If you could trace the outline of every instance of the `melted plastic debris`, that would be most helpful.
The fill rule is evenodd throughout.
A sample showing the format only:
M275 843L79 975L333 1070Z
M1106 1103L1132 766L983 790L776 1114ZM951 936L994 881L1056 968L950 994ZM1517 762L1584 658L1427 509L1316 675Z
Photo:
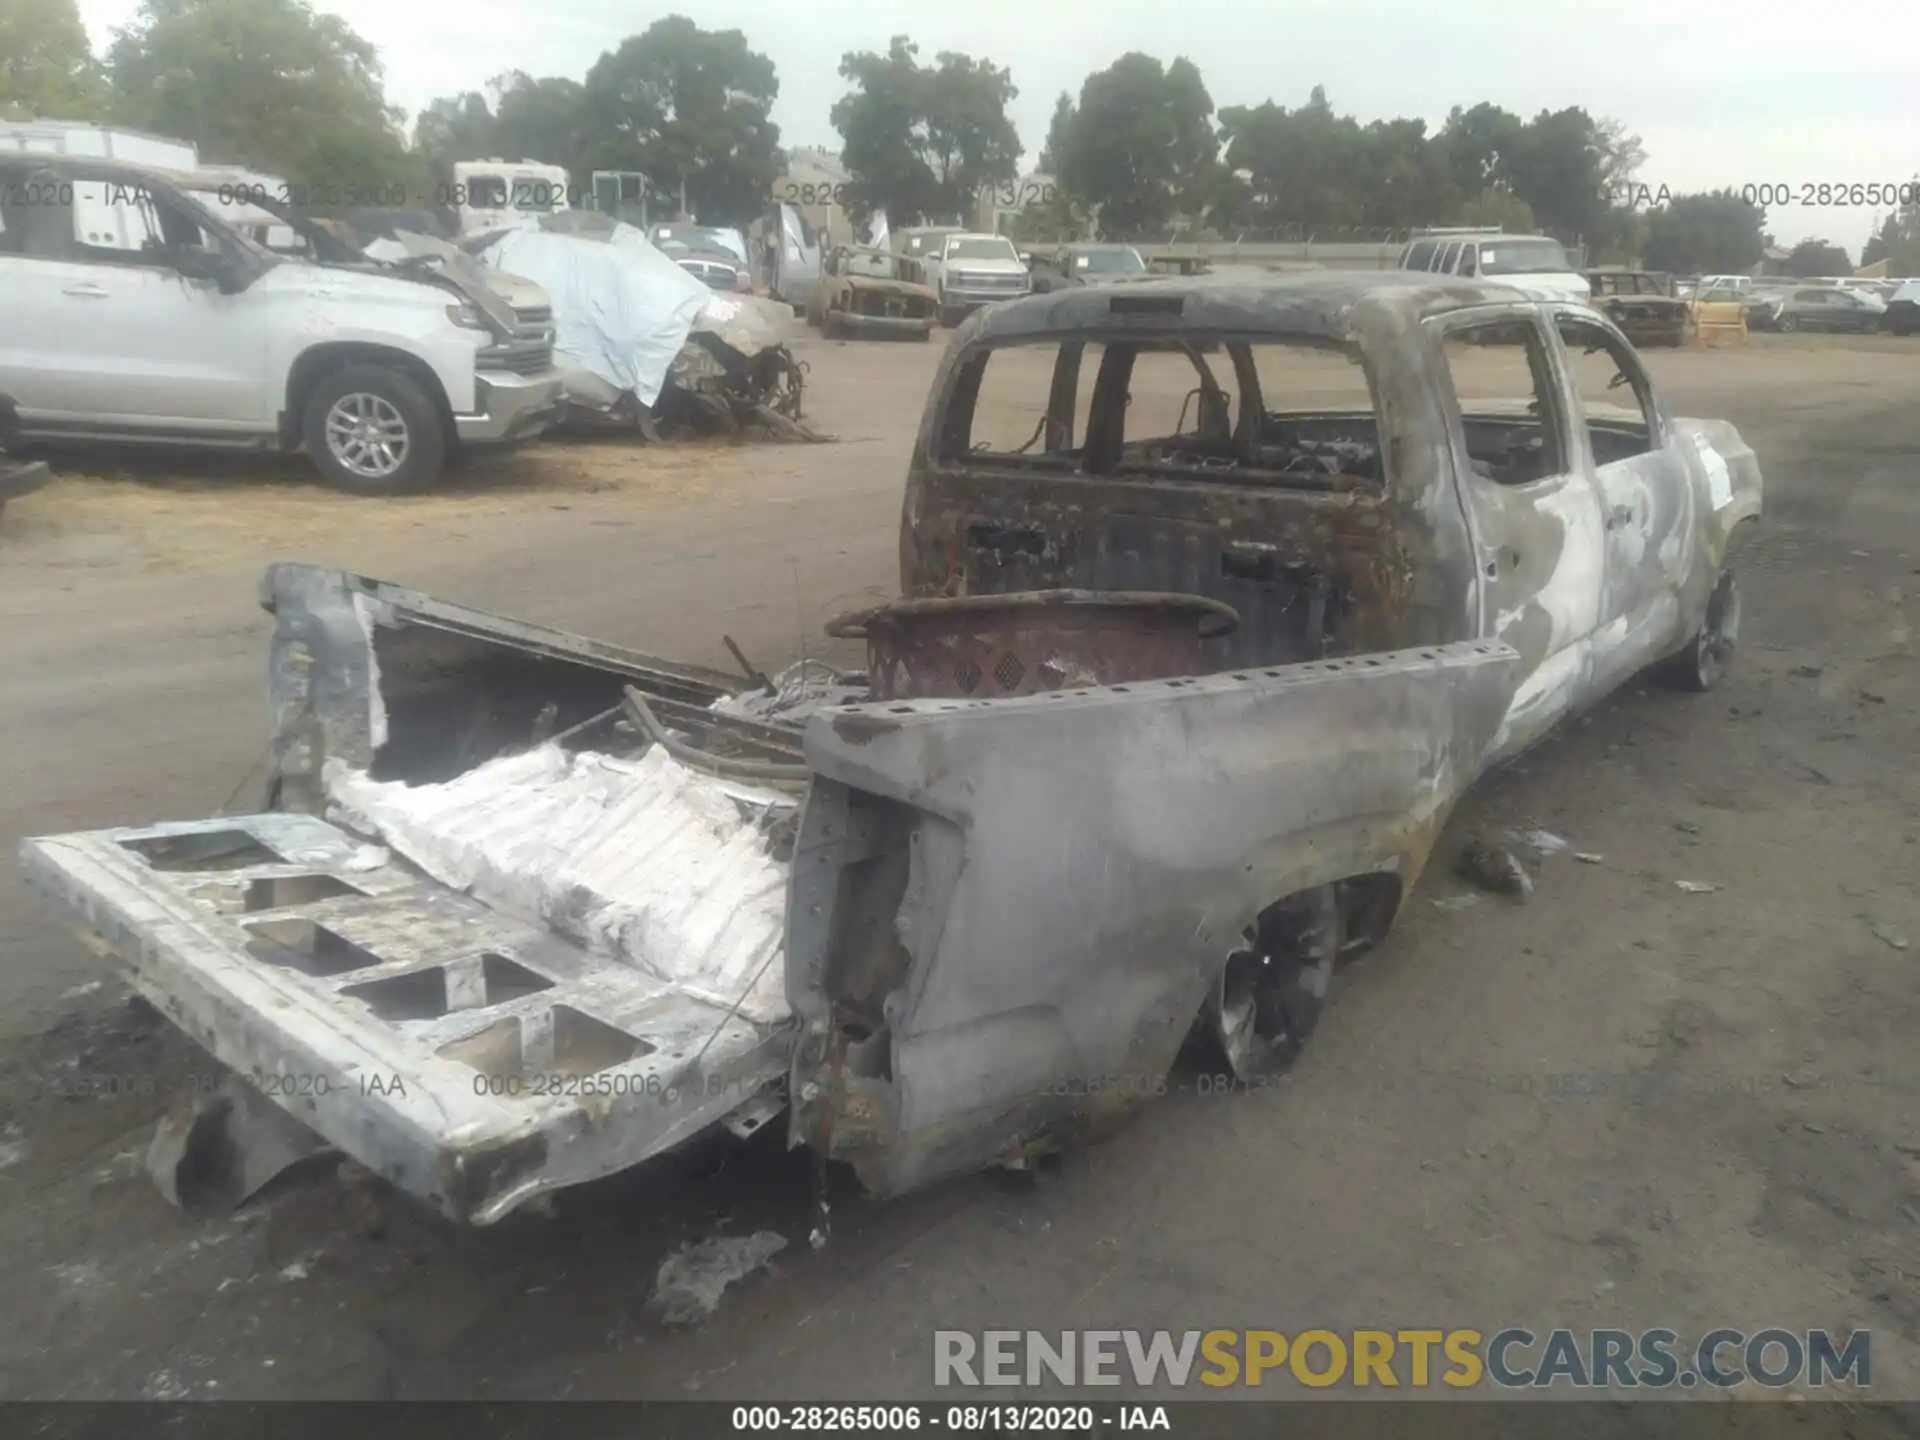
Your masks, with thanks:
M652 1302L660 1311L664 1323L671 1326L691 1325L704 1320L714 1313L726 1288L765 1266L789 1242L775 1231L761 1231L745 1237L717 1237L684 1246L661 1263Z

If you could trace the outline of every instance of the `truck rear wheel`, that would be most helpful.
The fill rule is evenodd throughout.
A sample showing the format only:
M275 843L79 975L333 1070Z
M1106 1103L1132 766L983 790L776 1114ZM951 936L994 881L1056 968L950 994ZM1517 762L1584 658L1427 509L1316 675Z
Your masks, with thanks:
M1711 595L1702 625L1684 648L1663 663L1664 676L1679 688L1698 693L1709 691L1720 681L1732 659L1737 645L1741 614L1741 598L1736 578L1732 570L1723 570Z
M358 495L385 495L405 493L425 488L437 478L443 466L447 442L440 415L421 385L404 371L379 365L350 365L322 376L309 393L303 411L302 435L307 451L328 482Z
M1281 901L1264 912L1217 974L1197 1026L1208 1047L1236 1080L1244 1081L1279 1074L1295 1060L1318 1022L1344 941L1344 924L1337 886L1325 885Z

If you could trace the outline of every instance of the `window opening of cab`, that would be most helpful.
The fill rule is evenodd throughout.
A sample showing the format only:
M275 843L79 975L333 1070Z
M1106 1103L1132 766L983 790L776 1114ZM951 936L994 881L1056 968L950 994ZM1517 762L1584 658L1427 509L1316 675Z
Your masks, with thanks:
M1169 334L1005 343L984 347L958 365L939 434L940 458L950 463L1325 490L1380 489L1386 482L1373 380L1355 349L1321 340Z
M1558 392L1542 331L1531 319L1502 319L1452 325L1442 337L1441 355L1447 371L1446 386L1462 424L1459 438L1468 458L1469 469L1479 482L1505 486L1525 485L1566 471L1565 422L1557 402Z

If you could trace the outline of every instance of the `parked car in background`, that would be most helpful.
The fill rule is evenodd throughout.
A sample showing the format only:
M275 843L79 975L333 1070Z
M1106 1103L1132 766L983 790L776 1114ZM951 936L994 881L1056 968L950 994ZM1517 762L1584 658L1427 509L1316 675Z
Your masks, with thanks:
M1012 242L1002 235L961 232L947 234L922 263L928 281L938 293L942 323L954 326L971 311L995 302L1027 295L1032 289L1032 277Z
M847 334L907 336L924 342L939 319L939 294L919 278L922 273L919 263L897 254L868 247L839 246L823 257L821 282L808 306L807 322L820 328L831 339Z
M647 232L649 242L663 249L668 242L678 241L693 249L716 250L732 256L743 268L748 263L748 249L744 234L735 228L698 225L692 222L673 222L653 225Z
M1044 293L1081 286L1114 283L1151 274L1148 267L1134 246L1120 244L1077 244L1058 248L1052 255L1036 258L1031 270L1034 293Z
M1588 303L1592 294L1586 277L1575 270L1561 242L1544 235L1512 235L1496 230L1467 228L1434 230L1418 233L1402 251L1396 268L1461 278L1493 280L1513 286L1539 298Z
M1783 331L1872 332L1880 329L1888 307L1876 297L1841 288L1809 286L1788 291L1769 317L1769 327Z
M104 439L136 443L305 450L329 482L357 493L382 495L432 485L454 447L529 440L558 418L564 398L549 331L543 343L527 343L513 309L488 289L439 270L320 264L273 254L236 231L161 172L113 162L0 153L0 392L12 393L27 440ZM107 195L116 212L111 234L93 233L79 199L86 192Z
M1779 296L1760 292L1751 287L1741 288L1726 284L1708 284L1704 280L1696 290L1691 304L1695 326L1699 323L1699 306L1736 304L1741 307L1749 329L1769 329L1779 304Z
M1912 278L1900 282L1888 300L1883 323L1886 329L1895 335L1906 336L1920 330L1920 278Z
M924 263L934 256L948 236L965 233L964 226L934 226L930 227L914 227L891 233L888 238L888 249L909 259Z
M753 287L751 275L747 262L729 250L711 232L699 231L689 227L673 227L671 234L666 232L666 227L655 227L660 236L652 242L664 254L711 289L724 292L750 293Z
M1644 271L1589 271L1588 278L1595 308L1612 320L1636 345L1678 346L1685 343L1690 328L1691 306L1677 295L1671 277Z

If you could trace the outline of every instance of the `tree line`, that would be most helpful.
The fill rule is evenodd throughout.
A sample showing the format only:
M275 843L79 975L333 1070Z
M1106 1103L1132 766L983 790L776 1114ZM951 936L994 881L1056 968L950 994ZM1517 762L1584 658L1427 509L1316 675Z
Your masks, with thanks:
M99 57L92 52L74 0L0 0L0 115L98 119L194 141L210 159L279 174L306 192L447 181L454 160L498 156L564 165L579 183L595 170L636 171L710 223L744 224L760 213L789 160L771 112L780 90L775 63L737 30L707 30L681 15L666 16L602 54L581 79L506 72L481 89L431 101L407 130L387 98L377 50L342 21L299 0L146 0ZM1749 269L1769 246L1764 210L1730 191L1653 198L1635 181L1647 155L1624 123L1574 106L1525 118L1488 102L1453 109L1437 129L1418 117L1363 121L1338 111L1320 86L1301 104L1216 106L1196 65L1133 53L1086 77L1077 94L1059 94L1036 166L1056 182L1053 202L1025 210L1016 223L1025 237L1155 239L1172 235L1393 233L1428 224L1479 224L1545 232L1586 247L1592 260L1704 273ZM926 61L909 37L894 36L885 50L847 53L838 71L848 89L830 111L857 218L882 211L894 226L964 219L981 187L1014 181L1024 148L1007 111L1019 94L1011 70L983 57L943 51ZM1862 259L1888 258L1894 274L1920 271L1920 212L1911 204L1886 220ZM1790 266L1850 269L1844 251L1816 240L1795 249Z

